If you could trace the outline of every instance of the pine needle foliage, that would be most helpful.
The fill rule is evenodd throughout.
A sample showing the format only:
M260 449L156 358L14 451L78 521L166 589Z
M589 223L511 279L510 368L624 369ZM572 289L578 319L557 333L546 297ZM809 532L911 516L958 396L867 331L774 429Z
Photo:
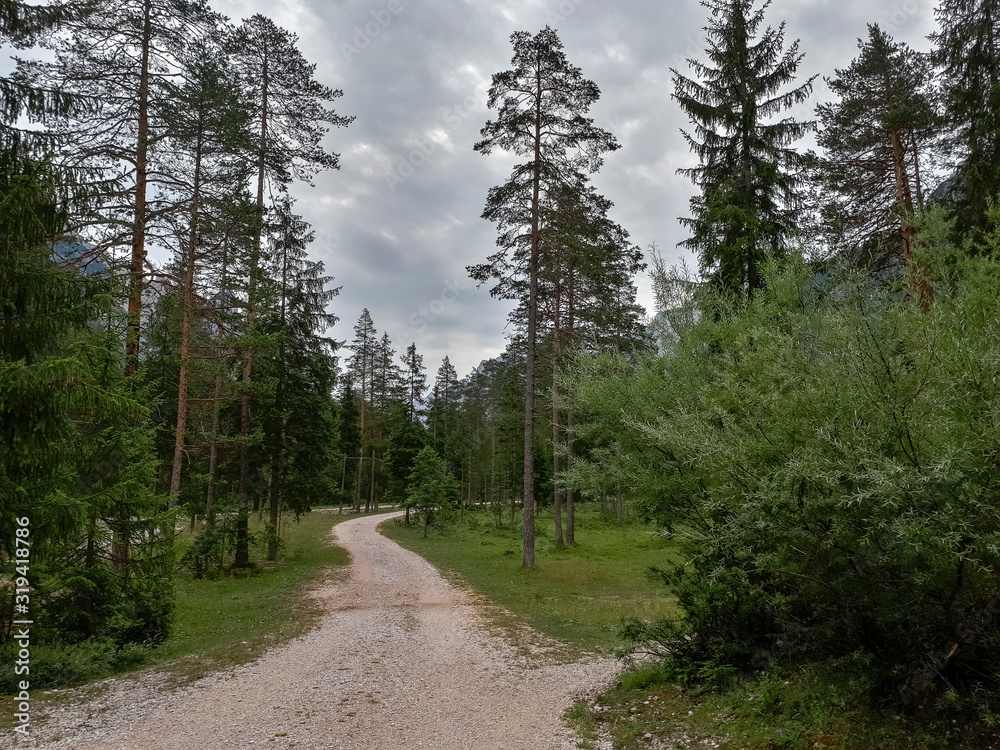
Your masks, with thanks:
M987 206L1000 192L1000 5L993 0L941 0L934 11L941 28L930 37L935 43L934 57L942 72L946 111L951 125L956 130L962 161L958 171L957 210L959 233L970 231L977 235L987 230L989 225Z
M761 29L770 0L754 10L754 0L704 0L701 4L709 10L707 61L687 60L694 74L691 78L672 69L675 99L691 120L694 130L681 132L700 162L696 167L678 169L678 173L689 177L701 193L690 200L692 216L680 219L692 236L680 244L696 252L703 270L721 288L733 294L751 294L764 284L760 271L766 257L782 257L795 230L797 210L801 205L800 186L803 157L790 146L814 127L781 114L808 99L814 78L792 87L802 57L797 40L785 48L784 25Z

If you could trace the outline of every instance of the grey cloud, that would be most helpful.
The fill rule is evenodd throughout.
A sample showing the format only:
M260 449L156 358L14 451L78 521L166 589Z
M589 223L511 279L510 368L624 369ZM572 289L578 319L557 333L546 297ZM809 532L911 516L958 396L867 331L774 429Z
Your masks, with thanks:
M378 328L389 332L398 351L414 340L432 374L447 353L461 374L504 349L503 333L510 304L491 299L485 289L470 287L429 321L419 312L439 300L446 281L464 278L464 266L482 261L494 249L495 227L479 218L489 187L507 178L512 160L500 154L486 159L471 149L486 118L485 95L492 74L510 65L509 35L516 30L536 31L546 24L558 29L569 59L600 85L603 95L592 113L596 122L618 134L623 148L609 155L595 183L615 204L614 214L641 247L655 241L668 258L682 257L675 245L686 236L675 219L686 215L692 186L674 171L692 160L679 131L687 122L671 99L670 67L686 70L685 57L702 57L706 10L697 2L577 0L399 0L400 10L393 14L389 0L281 0L275 2L228 0L214 5L236 19L261 11L299 34L304 55L317 64L318 79L345 92L335 105L338 112L358 116L351 128L330 132L328 146L342 155L342 170L316 178L316 188L296 187L300 211L318 229L315 250L344 289L333 305L342 321L335 336L346 339L362 307L368 307ZM774 0L767 17L771 26L787 20L787 40L802 37L803 74L830 74L849 63L868 22L877 21L914 46L927 49L933 5L929 0L893 0L883 3L855 0ZM802 112L808 117L823 94L822 86ZM640 282L644 303L651 304L647 281ZM406 178L395 183L390 178L405 164ZM363 49L354 40L359 31L369 37ZM357 53L345 54L345 44L358 48Z

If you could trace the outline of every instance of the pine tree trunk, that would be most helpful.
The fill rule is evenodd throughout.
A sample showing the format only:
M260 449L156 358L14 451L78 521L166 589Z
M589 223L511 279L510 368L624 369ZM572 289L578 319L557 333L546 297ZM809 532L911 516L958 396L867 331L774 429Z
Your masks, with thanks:
M924 312L928 311L933 298L933 290L919 266L913 254L913 247L916 241L917 230L908 223L914 209L912 193L906 168L905 151L899 129L894 127L890 132L893 155L897 205L900 216L900 236L902 243L908 279L909 292L911 299L918 302Z
M371 452L371 466L370 479L369 496L366 505L366 512L371 512L374 503L375 493L375 469L374 446Z
M363 475L362 475L364 458L363 449L359 449L358 466L355 480L354 497L354 505L353 503L354 512L360 513L361 507L361 486Z
M242 380L245 390L242 396L240 457L240 475L238 497L239 508L237 522L236 544L234 568L244 568L249 566L249 535L248 531L250 506L249 489L249 443L251 431L250 387L252 380L252 353L249 348L244 351ZM246 325L248 334L252 333L255 327L255 311L257 291L257 280L261 251L264 202L265 160L268 123L268 62L266 52L262 68L262 96L260 141L259 146L256 205L258 214L249 272L247 311Z
M575 335L575 270L571 261L568 271L569 288L567 301L568 305L567 336L572 345ZM564 503L566 514L566 531L565 538L566 544L571 546L575 544L575 512L574 497L572 489L567 489L565 494ZM570 401L566 419L567 448L566 471L572 471L574 440L572 435L573 419L572 394L569 394Z
M274 408L275 416L271 463L271 481L269 497L269 520L272 535L268 543L267 560L272 561L276 559L278 547L277 530L281 503L282 469L281 453L283 444L284 421L282 417L285 367L285 343L278 343L278 366L279 376L276 389ZM282 270L280 300L280 320L281 330L284 331L287 324L288 261L287 246L283 245L282 256Z
M278 548L277 529L280 505L280 474L281 470L280 459L280 452L276 450L272 453L271 466L271 483L269 497L269 522L272 536L268 540L267 560L271 561L275 560Z
M182 305L182 323L177 411L174 452L168 500L168 509L176 506L181 478L188 406L188 374L190 359L191 320L194 301L194 288L197 242L197 226L200 207L200 199L202 159L202 132L199 128L195 153L192 201L190 220L190 232L187 245L185 276L181 297Z
M560 437L560 417L556 401L558 397L558 372L559 338L558 332L559 318L559 296L557 287L555 325L553 333L552 391L552 433L553 455L553 509L555 528L555 535L554 542L556 547L561 549L564 545L562 513L563 509L563 493L556 484L560 467L559 445Z
M215 523L214 504L215 486L218 462L219 450L218 442L220 431L220 403L223 379L221 372L216 372L213 396L213 413L211 442L209 452L209 462L206 495L206 507L205 512L206 522L209 527L214 527ZM224 306L226 299L227 266L228 258L228 236L224 241L219 294L220 306ZM221 319L217 322L216 349L216 356L221 362L224 337L224 326Z
M538 284L540 183L541 153L541 118L542 90L540 75L536 76L534 151L531 220L531 252L529 264L529 295L527 315L526 369L525 388L524 443L523 522L523 567L533 568L535 556L533 442L537 304Z
M148 175L150 54L152 30L152 0L143 0L143 17L142 46L137 97L137 136L135 158L136 175L128 298L127 305L127 326L125 348L126 358L124 372L125 377L130 378L137 374L139 363L140 335L144 266L146 258L145 239L147 216L147 179ZM116 518L115 531L113 531L111 556L113 568L123 579L127 579L131 553L128 526L127 510L122 507Z
M147 215L147 184L149 129L149 94L150 54L152 27L151 18L152 9L151 0L143 0L143 25L141 58L136 106L138 111L135 162L136 176L131 250L130 276L127 319L125 377L133 377L138 369L144 266L146 257L145 238Z

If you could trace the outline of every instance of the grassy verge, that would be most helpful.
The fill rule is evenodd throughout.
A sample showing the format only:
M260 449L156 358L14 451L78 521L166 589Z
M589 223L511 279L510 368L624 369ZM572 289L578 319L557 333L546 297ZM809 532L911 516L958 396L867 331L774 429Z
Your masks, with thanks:
M713 748L720 750L923 750L1000 748L990 729L980 726L960 727L946 711L935 716L907 717L869 702L868 685L857 683L856 671L825 663L744 676L724 688L685 684L669 665L646 663L624 673L615 687L594 701L580 701L567 711L564 718L577 732L579 748L596 748L601 739L610 740L614 750ZM551 541L550 518L540 518L534 570L521 568L520 531L496 528L489 515L472 512L423 538L423 527L391 522L382 525L382 532L503 608L492 611L494 621L517 634L517 626L526 624L567 644L566 658L578 657L582 649L606 653L621 647L617 626L624 615L650 620L677 614L674 603L661 584L645 575L650 566L660 566L677 554L674 546L640 525L617 526L601 518L595 508L584 506L579 521L577 547L558 550Z
M323 610L319 602L308 595L310 589L326 577L339 575L350 561L346 551L330 542L330 531L338 523L355 516L318 511L303 515L298 522L286 518L282 530L283 545L275 562L264 561L263 550L252 550L253 573L245 578L222 577L216 580L197 580L182 574L175 581L176 598L175 615L168 640L155 649L137 648L135 658L127 661L89 645L62 647L34 648L31 656L61 660L74 676L67 684L75 685L148 667L167 675L172 682L183 682L257 658L266 650L315 628ZM34 711L43 715L47 703L73 695L63 690L32 693ZM13 725L13 697L0 695L0 731ZM177 540L180 554L192 541L186 533Z
M521 532L507 527L498 529L488 512L469 512L423 538L422 526L405 527L400 520L382 524L382 533L422 556L504 609L491 612L496 624L510 628L525 624L578 650L608 653L621 645L617 635L621 618L629 616L651 619L675 615L674 601L660 584L646 575L648 567L660 565L676 553L672 544L655 535L652 527L631 524L620 527L601 519L597 510L589 506L579 507L575 547L558 549L552 541L552 520L543 516L537 521L536 566L532 569L522 568Z
M175 608L169 638L156 648L134 643L117 650L111 642L86 642L72 645L32 644L32 682L37 685L54 684L75 685L147 666L175 674L198 676L216 669L256 658L264 650L313 628L322 608L307 593L308 587L343 568L349 561L346 551L330 543L329 536L333 525L352 516L314 512L284 523L278 561L264 561L263 549L252 549L253 568L245 578L224 577L198 580L181 571L175 579ZM192 542L192 534L184 533L175 540L178 558Z
M668 665L648 664L625 673L616 687L592 703L581 701L565 713L566 721L578 731L580 748L592 748L597 737L611 738L614 750L645 750L651 746L670 749L710 747L720 750L814 750L943 750L983 750L1000 746L993 730L978 724L960 725L946 712L921 717L903 716L871 703L862 687L826 664L774 670L744 679L724 690L678 685Z
M333 525L354 516L315 511L301 517L299 521L286 520L281 530L283 545L275 562L267 562L257 550L255 573L245 578L220 578L216 580L198 580L182 576L176 582L176 614L169 639L153 652L149 664L176 675L197 677L215 670L255 659L265 650L306 632L316 625L321 613L321 605L307 594L309 587L321 581L324 575L335 575L349 563L347 552L328 541Z

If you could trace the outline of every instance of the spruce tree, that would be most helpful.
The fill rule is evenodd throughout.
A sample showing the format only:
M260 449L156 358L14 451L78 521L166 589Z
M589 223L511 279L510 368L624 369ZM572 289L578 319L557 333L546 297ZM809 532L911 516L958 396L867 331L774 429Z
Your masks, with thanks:
M448 472L445 460L431 447L427 446L420 450L414 459L413 468L409 478L407 506L423 514L424 520L424 537L427 536L428 529L435 517L447 513L458 493L459 488L455 480Z
M297 48L297 36L275 25L271 19L258 14L246 20L229 36L229 51L241 76L241 93L250 113L254 138L247 155L254 165L256 206L262 220L265 213L265 187L281 188L296 180L309 182L318 170L339 168L339 155L325 151L321 141L329 126L342 127L349 125L353 118L339 116L325 105L343 94L314 80L315 64L308 63ZM243 386L239 496L241 514L248 512L250 475L249 450L252 439L251 407L253 355L251 345L260 303L258 288L261 270L262 226L256 232L249 262L245 322L248 345L243 348ZM239 524L239 551L237 565L247 565L245 518Z
M354 328L355 337L348 346L353 352L348 361L348 375L355 388L360 384L360 392L356 392L359 408L359 449L354 488L354 508L360 511L360 496L364 466L364 455L371 426L371 418L368 419L368 428L366 432L366 414L370 414L369 404L372 400L372 386L376 352L378 343L376 330L368 309L364 308Z
M314 237L307 224L292 211L292 200L287 195L282 197L269 219L269 277L274 280L273 305L262 313L260 333L274 341L267 355L261 357L260 370L274 385L272 397L260 407L264 431L263 445L269 469L268 494L269 524L276 531L283 504L298 513L308 510L312 501L332 492L337 429L331 395L335 379L334 356L336 342L323 335L338 319L325 309L340 289L331 287L332 277L323 275L323 264L307 259L306 248ZM268 560L276 559L278 541L276 533L272 533L268 546Z
M86 109L88 103L63 90L32 84L21 77L0 75L0 172L20 172L32 158L37 159L55 145L49 133L25 127L19 121L23 116L34 122L48 123L67 116L79 109ZM80 18L81 7L63 3L48 5L30 5L20 0L0 0L0 45L25 49L58 30L61 24Z
M770 0L755 11L754 0L702 0L712 16L706 28L708 62L688 61L695 77L687 77L673 69L674 96L695 127L692 133L681 131L699 161L699 166L677 170L690 178L700 192L690 202L692 217L680 219L692 236L680 244L697 252L703 273L709 274L718 286L733 294L751 294L763 284L760 268L766 257L783 255L795 230L797 211L801 203L799 171L804 160L790 145L809 131L813 124L779 116L791 107L804 101L811 94L813 78L789 89L802 58L797 40L785 49L784 25L760 31Z
M114 639L117 643L162 641L172 605L169 568L157 554L158 498L152 493L153 467L152 435L147 422L151 392L135 389L125 376L121 345L124 324L113 302L115 279L57 266L50 238L61 238L65 220L46 170L32 171L28 161L21 161L22 174L13 179L6 175L0 198L0 556L13 565L15 517L30 519L32 612L39 623L34 640L72 642L93 637Z
M343 379L344 385L342 389L339 405L339 444L342 461L341 469L340 498L341 511L345 500L354 495L355 481L355 473L349 470L351 460L357 460L361 453L361 435L359 425L360 410L358 403L358 398L351 379L349 375Z
M432 436L442 447L449 442L452 431L457 425L455 416L459 397L459 385L457 372L447 355L437 371L431 395L428 413L428 426Z
M411 343L400 360L403 365L403 375L410 420L415 422L418 411L418 405L422 402L426 386L425 368L423 364L423 356L417 353L415 342Z
M957 198L958 230L963 233L971 229L976 236L989 227L987 212L988 202L1000 195L1000 4L993 0L941 0L935 11L941 29L930 37L935 43L934 59L944 72L941 79L944 88L946 112L951 125L956 130L962 159L958 172Z

